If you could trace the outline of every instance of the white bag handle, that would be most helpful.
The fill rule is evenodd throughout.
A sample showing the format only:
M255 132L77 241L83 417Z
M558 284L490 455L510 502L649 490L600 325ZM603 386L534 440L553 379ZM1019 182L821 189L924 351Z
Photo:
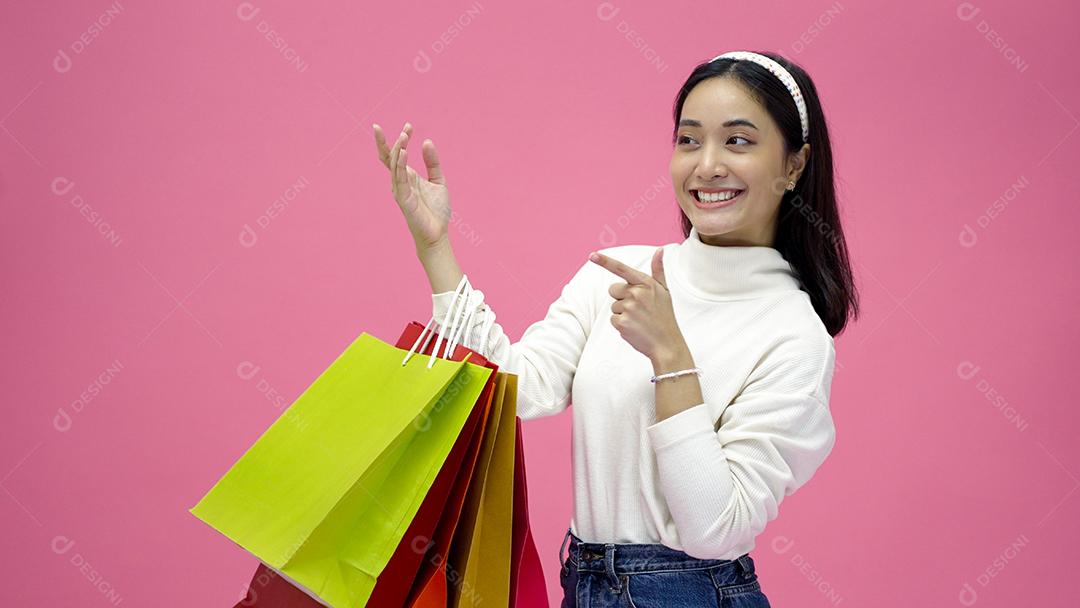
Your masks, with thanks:
M451 320L450 331L455 332L457 328L457 315L455 309L462 293L471 294L471 286L468 281L467 275L463 275L456 289L448 312L442 322L443 326L447 325L448 320ZM426 349L430 339L435 334L431 330L433 324L438 324L436 319L433 315L402 361L402 367L406 364L419 347L421 351ZM429 357L428 368L432 367L446 332L440 332L439 337ZM419 346L423 341L423 347Z
M456 336L462 327L461 316L471 297L472 287L464 274L459 284L459 289L455 291L455 296L446 317L452 321L448 324L444 323L444 331L441 332L433 350L433 355L428 364L429 369L438 355L439 343L446 340L442 358L450 359L457 345Z
M463 342L468 333L476 307L473 303L475 291L470 288L465 297L465 301L463 305L466 307L467 313L461 323L457 323L450 333L450 341L447 348L447 353L451 354L456 351L457 346ZM444 357L448 357L451 355L444 353Z

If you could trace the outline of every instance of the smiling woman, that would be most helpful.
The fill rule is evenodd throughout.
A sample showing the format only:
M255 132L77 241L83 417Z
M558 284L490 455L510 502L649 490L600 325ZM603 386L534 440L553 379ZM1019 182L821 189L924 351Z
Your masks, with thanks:
M763 246L776 248L796 269L815 309L832 336L841 333L849 316L858 317L858 303L836 201L830 136L815 85L803 69L774 53L724 54L696 67L679 91L674 104L673 150L670 169L685 237L695 228L704 243L721 246Z
M504 333L482 291L473 288L452 254L447 228L451 215L446 180L432 141L420 146L429 177L425 180L407 166L408 123L391 148L375 127L378 155L393 175L392 187L432 287L433 316L441 329L453 325L464 330L459 342L518 377L517 414L524 421L572 409L573 512L559 555L564 608L589 605L769 607L749 553L768 522L777 518L781 502L810 480L832 450L836 434L828 404L835 361L834 340L855 302L832 186L830 146L816 91L804 71L776 55L734 51L697 66L679 92L675 107L675 142L670 167L686 240L662 245L622 245L599 250L580 266L542 320L534 322L515 343ZM828 224L825 232L794 211L804 208Z

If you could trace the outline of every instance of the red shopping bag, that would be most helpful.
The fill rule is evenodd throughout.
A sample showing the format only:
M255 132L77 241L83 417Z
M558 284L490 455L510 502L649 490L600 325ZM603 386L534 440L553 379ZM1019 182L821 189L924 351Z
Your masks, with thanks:
M520 418L516 421L517 431L515 471L514 517L511 574L510 608L549 608L547 593L542 566L529 523L527 485L526 480Z

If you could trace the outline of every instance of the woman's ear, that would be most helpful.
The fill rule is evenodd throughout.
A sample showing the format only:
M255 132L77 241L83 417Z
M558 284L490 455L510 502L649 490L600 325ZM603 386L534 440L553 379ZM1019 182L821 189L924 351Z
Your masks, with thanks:
M808 163L811 151L809 143L804 143L800 149L789 156L789 163L788 175L790 180L798 182Z

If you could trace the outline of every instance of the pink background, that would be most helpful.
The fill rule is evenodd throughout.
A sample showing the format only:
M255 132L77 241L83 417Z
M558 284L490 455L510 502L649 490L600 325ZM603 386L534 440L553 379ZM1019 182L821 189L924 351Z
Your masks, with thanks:
M873 3L542 3L319 3L317 9L261 0L256 3L28 3L0 19L5 68L0 97L0 178L5 407L0 455L0 511L4 549L0 605L228 606L241 597L256 560L186 511L357 334L366 331L391 342L409 320L429 320L429 288L372 142L372 121L395 135L407 119L417 126L409 163L421 169L418 142L432 137L442 156L457 217L451 229L461 263L513 339L542 316L574 269L598 246L682 241L668 168L672 99L694 64L731 49L776 50L801 63L817 81L832 131L842 208L865 314L840 337L831 405L839 432L835 451L812 482L786 501L753 552L764 589L775 606L1067 606L1080 591L1076 556L1080 517L1080 449L1076 400L1069 390L1078 332L1076 167L1080 151L1075 2L1056 0L1032 9L1004 1ZM557 551L570 515L569 412L525 424L532 517L554 604L559 600ZM53 425L60 409L72 414L67 431ZM259 368L247 381L236 371L246 361ZM269 28L281 36L281 49L261 33Z

